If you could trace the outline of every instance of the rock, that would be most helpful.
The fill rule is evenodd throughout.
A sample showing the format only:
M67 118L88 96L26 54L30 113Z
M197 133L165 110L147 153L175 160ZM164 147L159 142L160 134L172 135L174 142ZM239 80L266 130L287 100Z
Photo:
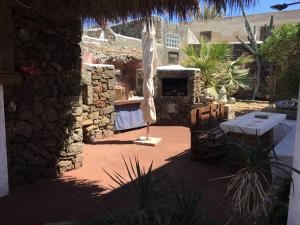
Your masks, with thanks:
M94 125L90 125L92 126L84 127L84 130L88 132L89 132L97 128L98 127Z
M7 111L10 112L15 112L17 108L16 103L15 102L11 100L11 102L10 100L7 107Z
M113 131L109 130L104 130L103 132L103 136L106 137L114 136L112 135L114 134Z
M27 42L31 39L31 35L28 29L26 28L22 28L18 30L17 33L18 39L22 41L23 42Z
M109 124L110 123L110 119L106 117L105 117L101 119L101 123L105 125Z
M82 114L82 107L72 107L72 115L75 116L81 116Z
M57 121L58 118L56 113L55 109L51 108L49 109L47 109L44 114L43 116L47 119L45 120L52 122Z
M104 115L114 112L114 107L112 106L108 106L110 107L103 108L103 114L106 114Z
M235 104L236 103L236 99L234 97L230 97L228 100L229 104Z
M80 168L81 167L83 162L83 158L82 154L79 154L75 156L74 159L74 163L75 169Z
M89 116L90 119L98 119L99 117L99 112L92 112L94 113L90 113Z
M82 153L82 143L75 143L67 147L66 152L68 156L71 156L76 155Z
M103 133L104 132L101 131L97 132L95 136L95 140L99 140L103 139Z
M14 128L14 133L25 137L28 138L30 138L33 130L33 126L29 123L24 121L19 121L21 122L17 122L16 126Z
M81 84L86 85L91 85L91 80L92 82L91 76L91 72L87 71L83 73L82 76L81 80Z
M109 79L108 82L108 89L110 90L114 90L115 86L115 79Z
M85 105L82 105L83 112L84 111L88 111L89 110L89 106Z
M82 126L85 126L93 124L93 120L91 119L87 119L89 120L85 120L82 122Z
M47 49L51 51L54 51L56 47L56 44L53 42L48 42L47 45Z
M25 111L20 111L17 116L18 119L20 120L24 120L30 122L31 120L31 111L29 110L23 110Z
M33 113L37 115L38 115L42 114L43 110L43 104L39 103L36 102L33 107Z
M82 136L78 135L80 134L75 134L75 133L71 136L74 142L78 142L82 141Z
M70 170L74 169L74 165L73 165L72 161L68 161L64 160L65 161L60 161L57 166L58 167L58 171L61 175L62 174Z

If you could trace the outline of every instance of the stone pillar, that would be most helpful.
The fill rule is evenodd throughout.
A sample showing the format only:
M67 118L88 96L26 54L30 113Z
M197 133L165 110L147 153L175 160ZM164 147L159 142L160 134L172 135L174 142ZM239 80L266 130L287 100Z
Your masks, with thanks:
M294 184L294 190L291 186L290 197L289 208L288 221L287 225L298 225L300 220L300 215L299 211L300 207L300 175L293 172L292 176ZM295 142L295 146L293 160L293 167L299 170L300 170L300 106L299 102L300 98L300 84L299 86L298 109L297 116L296 133Z
M88 64L84 64L82 73L83 95L83 115L82 113L83 119L82 125L83 127L83 139L85 143L95 143L101 139L112 136L114 132L115 108L114 110L115 100L115 80L114 65Z
M4 110L3 91L3 85L0 85L0 197L8 194L9 190L8 179L7 158L6 140L5 121Z

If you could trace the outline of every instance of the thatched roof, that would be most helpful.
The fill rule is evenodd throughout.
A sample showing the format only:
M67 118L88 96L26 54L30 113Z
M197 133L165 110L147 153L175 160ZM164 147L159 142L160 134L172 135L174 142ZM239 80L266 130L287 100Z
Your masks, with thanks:
M125 20L129 17L136 18L142 18L149 17L152 13L159 14L167 13L171 16L177 15L180 19L184 19L189 15L199 15L199 0L14 0L15 7L20 7L35 14L40 14L47 17L59 19L64 19L68 16L69 18L81 16L87 18L93 18L102 23L108 20L113 21L120 21ZM215 4L217 9L219 10L236 7L240 0L204 0L209 4ZM252 4L257 0L242 0L246 6Z

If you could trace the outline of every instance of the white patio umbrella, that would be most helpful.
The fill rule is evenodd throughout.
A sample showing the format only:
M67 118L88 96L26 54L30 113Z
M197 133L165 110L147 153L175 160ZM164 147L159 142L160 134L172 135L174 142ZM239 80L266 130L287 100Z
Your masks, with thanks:
M156 43L155 36L156 32L154 28L152 22L151 24L145 25L143 30L142 37L142 62L144 74L143 85L143 93L144 99L141 104L141 109L143 113L143 117L147 125L147 140L149 140L149 126L156 122L156 114L154 102L153 98L154 96L154 83L153 79L156 72L157 66L157 58Z

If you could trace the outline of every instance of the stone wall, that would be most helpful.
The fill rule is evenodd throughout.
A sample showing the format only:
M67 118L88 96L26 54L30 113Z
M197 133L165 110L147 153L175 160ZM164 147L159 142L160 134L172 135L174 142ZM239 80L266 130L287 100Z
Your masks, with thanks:
M130 37L141 39L142 39L143 23L143 21L141 20L133 20L127 22L115 25L114 25L110 27L115 33ZM156 31L156 38L159 44L160 43L162 42L161 26L162 22L160 17L152 17L153 24Z
M190 126L190 113L192 108L194 104L200 103L200 73L199 71L190 69L190 70L157 70L156 82L155 105L157 113L157 125L175 125ZM183 78L188 77L187 84L187 96L162 96L162 78Z
M115 109L114 111L115 93L115 81L114 66L110 65L89 64L85 64L83 69L82 78L82 83L83 107L82 105L83 113L83 120L82 124L83 128L83 136L84 142L89 143L94 143L100 139L111 136L113 135L114 129Z
M15 29L15 68L22 78L22 85L14 87L5 87L4 91L5 97L5 108L9 177L11 186L25 185L50 176L55 176L60 173L80 167L82 163L82 136L81 117L82 113L81 102L81 50L80 46L81 36L81 20L65 22L63 30L60 25L47 22L41 18L30 18L18 15L14 17Z

